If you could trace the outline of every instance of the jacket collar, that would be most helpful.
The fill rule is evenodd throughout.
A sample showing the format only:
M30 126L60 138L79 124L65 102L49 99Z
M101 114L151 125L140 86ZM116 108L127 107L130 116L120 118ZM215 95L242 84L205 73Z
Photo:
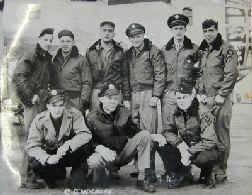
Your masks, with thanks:
M219 50L222 44L223 44L223 40L221 34L219 33L218 32L217 36L213 42L211 43L213 51L214 50ZM199 50L204 51L209 49L209 45L205 39L201 42L199 49Z
M198 114L199 103L197 99L195 97L194 100L193 100L191 105L187 111L186 113L187 113L191 116L197 116ZM184 112L185 111L181 110L178 106L175 112L175 116L182 116Z
M89 49L90 50L98 50L98 52L101 48L101 39L97 40ZM119 43L114 40L112 40L113 48L115 48L117 50L123 50Z
M148 39L144 39L144 45L142 51L150 51L152 46L152 42ZM133 45L129 50L130 51L132 51L134 49Z
M40 47L42 46L39 45L39 43L37 43L35 49L35 56L41 59L43 58L47 58L51 56L48 51L46 51Z
M64 134L69 130L69 126L71 125L72 121L72 115L70 111L66 108L65 109L63 113L62 123L60 128L59 133L58 140L61 140ZM55 137L56 135L56 131L54 127L53 123L50 116L50 112L48 111L47 110L45 118L46 122L44 123L48 130L48 131L52 131L51 132Z
M69 56L74 58L79 56L79 51L77 47L78 46L73 46L71 52ZM60 49L62 48L58 49L57 53L55 57L55 58L58 57L63 57L62 54L62 49Z
M185 36L184 37L183 45L185 49L193 49L193 44L191 40ZM170 50L173 46L174 48L174 37L170 39L166 45L166 50Z
M114 112L110 114L107 113L103 110L102 103L100 103L97 109L98 118L102 121L105 122L110 123L114 121L115 120L116 120L117 113L118 113L120 109L120 105L118 105L118 106Z

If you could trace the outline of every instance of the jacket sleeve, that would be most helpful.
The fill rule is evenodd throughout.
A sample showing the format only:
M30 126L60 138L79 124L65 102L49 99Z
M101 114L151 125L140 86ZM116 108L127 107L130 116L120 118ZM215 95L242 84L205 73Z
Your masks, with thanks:
M162 53L159 49L155 48L151 59L152 60L152 64L154 69L154 81L153 94L151 95L158 97L162 96L165 86L166 75L165 66L164 57Z
M176 146L183 141L181 137L179 136L178 131L176 125L175 119L173 118L171 122L169 123L171 124L167 124L167 127L163 130L162 134L166 139L168 143L174 146Z
M229 46L227 46L223 49L224 61L224 79L222 83L221 87L218 92L218 94L224 97L226 97L232 92L238 76L238 67L237 69L238 61L238 57L236 52L233 47Z
M43 135L42 128L39 121L39 115L37 115L33 121L30 127L29 132L28 138L26 146L26 150L29 156L33 157L40 162L42 163L40 164L45 164L50 155L42 148Z
M124 100L130 100L131 98L130 81L130 69L128 61L128 56L127 52L129 52L128 50L124 55L123 60L121 72L122 82L122 91Z
M189 152L193 154L203 151L212 149L213 147L217 146L217 137L215 133L214 126L214 117L210 111L206 112L204 112L200 113L200 118L201 136L201 140L197 143L189 148Z
M28 106L32 106L32 105L31 101L34 94L33 95L34 91L32 89L32 84L33 83L29 82L29 77L31 76L32 72L31 67L32 65L32 61L30 56L28 55L26 55L19 61L13 75L13 82L16 88L17 94L20 99L24 105Z
M90 65L87 60L87 59L83 57L83 59L80 64L80 68L82 81L81 82L82 87L81 92L81 100L84 105L84 106L88 106L88 105L90 101L90 97L92 89L92 76L91 72Z
M124 147L128 140L127 136L109 136L109 137L104 135L102 131L100 131L96 128L95 123L90 116L89 114L87 117L87 122L88 126L92 132L94 136L95 141L95 145L104 145L104 146L109 148L118 152L122 151L123 147Z
M86 144L91 140L92 136L91 132L90 131L87 127L85 123L84 118L80 112L78 110L78 113L74 113L74 116L72 120L73 126L74 136L71 140L67 141L70 142L70 147L72 150L73 151L77 150L78 148Z

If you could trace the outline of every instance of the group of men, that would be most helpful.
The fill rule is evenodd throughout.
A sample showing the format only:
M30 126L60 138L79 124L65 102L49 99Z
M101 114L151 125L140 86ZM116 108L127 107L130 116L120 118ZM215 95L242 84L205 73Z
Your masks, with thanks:
M157 48L150 40L145 38L145 27L137 23L130 24L126 30L126 34L132 46L126 52L119 43L114 41L115 33L115 24L110 21L105 21L100 24L100 39L93 44L86 52L85 56L80 55L74 41L74 34L69 30L63 30L58 33L60 47L53 58L49 52L53 39L53 29L47 28L40 33L35 51L24 56L16 68L13 79L17 93L24 106L24 114L26 141L26 148L23 162L24 168L21 174L21 186L29 188L38 188L46 186L55 187L58 179L64 179L66 175L66 167L72 167L70 184L74 188L86 188L88 183L97 187L110 178L119 178L118 170L123 166L134 160L136 166L137 186L147 192L155 192L155 183L157 179L155 172L155 151L159 153L164 165L165 173L162 177L166 181L168 188L177 188L192 177L190 168L193 163L201 169L199 182L212 187L217 183L224 182L227 178L226 171L230 148L230 123L232 111L232 102L231 95L238 75L237 66L237 56L234 48L224 41L218 31L218 23L211 19L205 20L202 24L204 38L199 47L190 40L185 34L189 19L181 14L175 14L168 18L167 23L174 35L162 49ZM157 117L162 116L161 128L157 128ZM161 111L157 108L161 104Z

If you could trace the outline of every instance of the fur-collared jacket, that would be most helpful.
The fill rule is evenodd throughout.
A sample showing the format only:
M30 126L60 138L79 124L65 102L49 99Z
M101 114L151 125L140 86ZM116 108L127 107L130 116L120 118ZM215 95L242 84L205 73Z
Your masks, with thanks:
M176 146L183 141L190 147L189 152L193 154L206 150L210 150L214 148L222 150L222 148L217 138L214 127L214 122L215 118L209 110L209 112L205 112L201 110L198 100L195 98L192 103L190 107L186 112L178 108L178 106L169 125L164 129L162 133L166 139L171 145Z
M141 91L146 90L152 90L152 96L161 97L163 93L165 85L165 69L164 58L160 49L159 49L154 45L152 43L149 39L145 39L143 48L141 51L137 51L136 48L132 47L126 51L124 60L123 69L123 93L125 99L131 99L131 92Z
M30 107L32 106L32 99L35 94L39 95L41 99L46 99L49 80L50 78L50 72L51 62L52 56L46 51L45 51L37 44L35 50L24 55L18 63L14 71L13 77L13 81L19 98L24 105Z
M100 89L107 84L112 83L116 85L119 89L121 86L121 76L122 72L121 66L122 68L123 54L123 49L120 45L120 44L113 40L112 44L113 44L106 61L103 58L102 51L103 53L103 48L101 44L101 40L100 39L97 41L87 50L86 55L87 62L89 65L91 70L93 81L93 88L98 89Z
M234 48L229 44L223 40L221 35L219 34L210 46L204 39L201 43L199 50L201 58L200 59L200 65L202 74L199 83L199 93L204 93L209 96L214 96L218 94L226 98L232 92L238 76L238 71L237 67L238 63L238 57L236 52Z
M166 83L165 90L171 90L173 91L177 89L180 82L182 78L189 79L191 79L193 71L192 69L194 61L197 61L197 59L194 59L197 53L197 48L198 48L190 39L185 36L184 38L183 45L179 51L176 50L174 42L174 38L171 38L168 42L162 49L163 55L164 55L167 74L166 79ZM198 78L192 78L196 80Z
M65 59L62 55L62 49L59 49L56 55L53 59L53 67L54 77L52 78L52 82L54 86L54 88L64 89L66 91L79 93L79 95L81 99L81 103L84 105L89 103L89 100L92 88L92 78L90 68L87 62L86 58L79 54L78 48L75 46L73 46L72 50L69 56Z

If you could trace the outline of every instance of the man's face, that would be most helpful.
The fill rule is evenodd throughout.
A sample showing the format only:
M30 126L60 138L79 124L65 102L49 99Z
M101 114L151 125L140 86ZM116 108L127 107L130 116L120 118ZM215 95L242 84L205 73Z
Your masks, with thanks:
M176 101L179 108L183 110L187 110L191 105L194 98L194 94L185 94L180 92L176 92Z
M47 51L51 48L53 39L53 35L51 34L44 34L43 36L39 37L39 38L38 42L40 46L43 50Z
M65 108L63 99L62 101L59 101L52 104L47 104L47 108L49 111L52 117L52 118L57 119L61 117Z
M182 25L177 25L179 26L174 26L171 28L172 34L173 32L173 36L176 40L180 40L183 39L186 32L186 27Z
M132 36L133 37L129 37L129 41L131 42L132 46L137 48L141 47L144 42L144 35L146 34L142 33L141 34L137 34Z
M62 36L59 40L60 44L60 48L61 47L63 52L65 53L69 53L71 51L74 44L74 39L73 41L72 37L68 36Z
M102 101L103 106L103 110L108 113L111 113L115 111L117 107L121 102L122 100L122 96L120 95L113 95L111 96L105 96L100 98L101 103Z
M103 25L105 26L100 27L100 36L103 42L109 42L113 40L115 36L114 28L112 26L108 25Z
M208 43L210 44L211 43L216 39L218 32L218 31L214 26L210 26L212 27L206 28L203 29L203 33L204 37L207 42Z

